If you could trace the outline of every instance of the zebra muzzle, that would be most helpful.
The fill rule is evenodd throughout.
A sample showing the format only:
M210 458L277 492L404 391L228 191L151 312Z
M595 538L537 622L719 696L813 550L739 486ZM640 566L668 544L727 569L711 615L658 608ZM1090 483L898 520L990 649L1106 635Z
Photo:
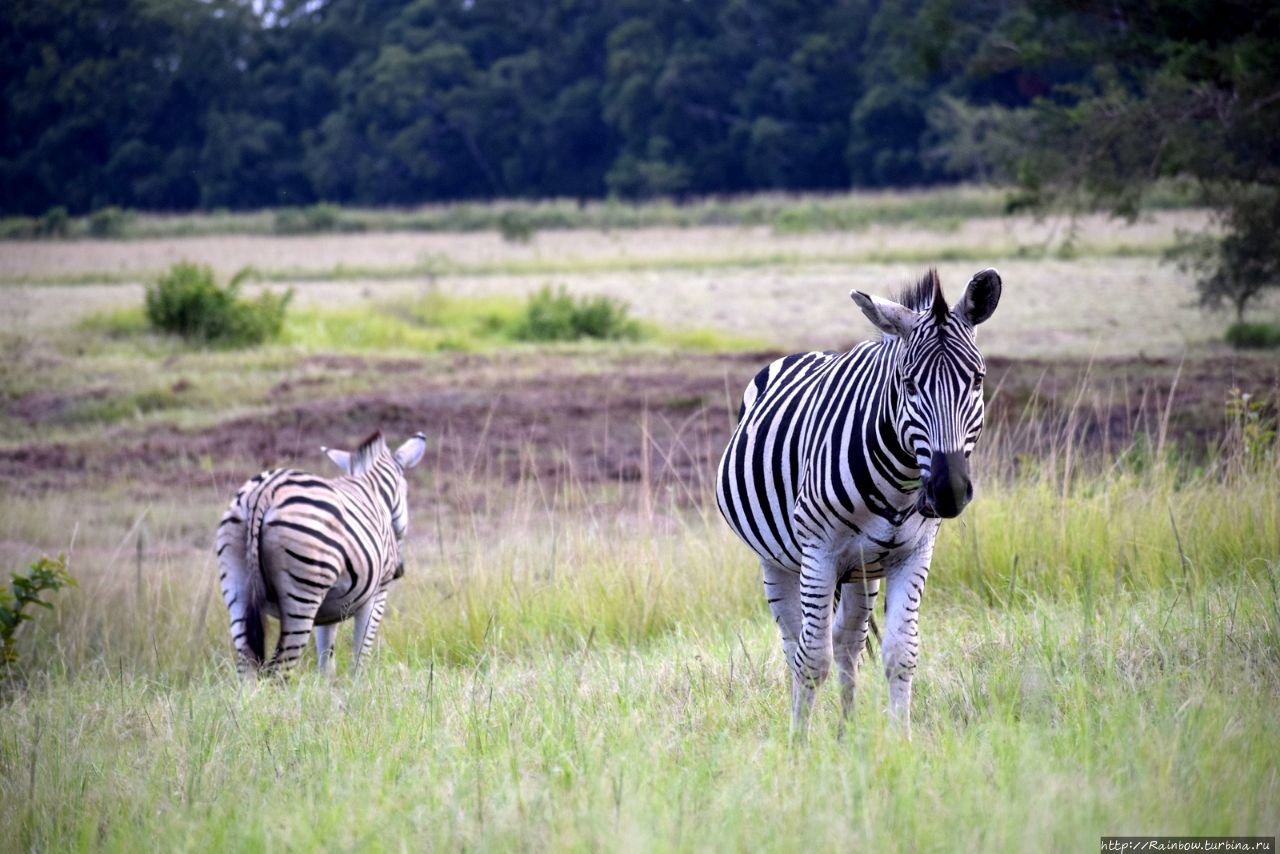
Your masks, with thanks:
M948 453L934 452L930 462L930 474L917 501L917 510L925 517L955 518L967 506L974 494L972 482L969 476L968 461L962 452Z

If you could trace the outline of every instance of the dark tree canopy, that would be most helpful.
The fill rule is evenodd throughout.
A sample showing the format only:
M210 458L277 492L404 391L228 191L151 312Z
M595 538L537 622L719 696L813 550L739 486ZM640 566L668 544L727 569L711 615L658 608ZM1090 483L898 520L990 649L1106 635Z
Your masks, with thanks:
M37 214L59 204L76 214L108 205L146 209L244 208L326 201L377 204L510 196L628 197L923 184L955 177L927 156L929 106L945 93L968 94L961 67L937 62L947 30L936 24L921 37L914 19L931 12L921 0L725 0L523 1L507 0L9 0L0 22L0 204L7 213Z
M0 22L0 212L38 214L60 204L77 214L111 205L143 209L250 208L329 201L370 205L497 197L650 197L758 191L902 187L957 180L1018 181L1032 202L1073 194L1131 213L1151 180L1177 174L1201 181L1241 240L1210 251L1253 254L1266 233L1239 225L1274 210L1280 162L1280 8L1267 0L625 0L76 0L7 0ZM1249 275L1271 275L1278 265L1261 264Z

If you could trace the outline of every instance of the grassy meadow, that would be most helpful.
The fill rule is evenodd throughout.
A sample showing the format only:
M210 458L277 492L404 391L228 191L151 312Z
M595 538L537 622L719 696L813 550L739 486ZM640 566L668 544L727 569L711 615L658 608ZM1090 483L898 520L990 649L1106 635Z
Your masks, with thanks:
M624 210L626 231L575 221L517 242L475 229L370 224L363 233L250 238L200 221L119 241L0 242L0 562L14 571L44 553L65 553L76 581L18 633L20 659L0 685L0 850L794 850L820 845L897 850L1095 850L1101 835L1274 835L1280 828L1280 460L1274 428L1280 366L1274 356L1232 356L1216 341L1224 321L1189 309L1190 287L1158 254L1199 212L1156 211L1134 229L1084 222L1068 250L1017 251L1043 223L1003 215L978 193L941 202L879 200L886 226L763 200L726 222ZM841 738L835 682L824 688L809 741L790 742L785 669L750 552L729 533L714 508L711 479L742 386L778 349L840 347L868 332L844 294L853 286L884 292L922 269L931 250L953 295L978 266L999 266L1006 279L1004 303L979 338L992 356L988 428L975 463L978 496L960 520L944 524L924 602L911 742L889 728L877 647L864 662L857 711ZM285 684L237 682L210 543L218 515L237 483L265 465L288 463L324 472L317 445L349 443L379 424L392 435L426 429L431 448L411 480L408 572L394 590L373 663L351 675L349 628L340 631L337 679L305 671ZM259 286L297 290L281 340L254 350L198 349L145 329L141 286L168 263L209 253L223 276L253 262ZM512 335L526 296L549 284L627 300L641 328L630 341L545 344ZM869 258L896 245L914 253L904 261ZM415 269L416 252L450 260Z

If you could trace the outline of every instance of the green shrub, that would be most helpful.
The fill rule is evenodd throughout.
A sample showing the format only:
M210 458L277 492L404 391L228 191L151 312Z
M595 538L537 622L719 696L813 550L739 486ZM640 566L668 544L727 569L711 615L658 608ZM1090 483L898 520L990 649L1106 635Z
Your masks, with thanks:
M497 224L499 232L505 241L515 243L529 243L535 233L535 227L533 219L526 213L516 208L510 208L505 210L499 215Z
M180 335L189 341L224 346L249 346L259 344L278 335L283 325L286 309L293 295L292 288L281 295L264 293L254 300L239 299L239 285L247 273L243 270L225 288L217 285L211 268L187 263L175 264L158 282L147 288L145 306L148 323L159 331Z
M67 571L65 556L60 556L56 559L45 556L31 564L25 574L12 573L10 579L10 589L0 589L0 662L8 666L18 659L13 637L21 623L32 618L25 610L27 605L34 605L52 610L53 604L40 598L45 591L54 592L66 585L75 586L76 582Z
M60 205L49 208L39 219L36 227L39 235L49 237L63 237L68 233L70 219L66 208Z
M273 228L276 234L291 235L361 230L362 224L343 217L341 209L333 204L320 203L300 208L281 208L275 212Z
M31 217L20 216L0 218L0 239L11 240L29 239L39 235L39 221Z
M133 217L130 213L114 206L109 206L94 211L89 218L89 233L95 237L102 238L115 238L123 236L125 230Z
M1267 322L1238 322L1231 325L1226 332L1226 339L1231 346L1240 349L1269 349L1280 348L1280 324Z
M563 286L554 291L545 285L541 290L530 296L522 313L516 320L512 329L512 338L528 341L575 341L587 338L605 340L633 340L641 336L639 324L629 317L629 309L625 303L604 296L573 298Z
M301 209L295 208L282 208L275 211L273 229L276 234L285 235L303 234L309 230L307 225L306 218Z

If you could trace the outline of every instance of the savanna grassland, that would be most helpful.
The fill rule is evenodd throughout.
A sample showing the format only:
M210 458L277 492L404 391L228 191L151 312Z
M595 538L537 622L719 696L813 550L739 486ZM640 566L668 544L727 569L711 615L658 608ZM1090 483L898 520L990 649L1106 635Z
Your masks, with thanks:
M253 226L160 222L134 240L0 242L0 559L8 571L61 552L78 582L19 632L20 661L0 686L0 850L612 849L789 850L818 845L905 850L1094 850L1101 834L1275 834L1280 827L1280 463L1274 430L1280 366L1275 356L1238 356L1217 343L1226 320L1192 309L1189 279L1159 259L1178 229L1205 225L1198 211L1154 211L1130 229L1111 221L1050 222L965 209L956 200L907 206L886 225L813 218L821 203L798 201L768 224L628 219L516 236L473 228L253 237ZM784 667L751 556L717 518L711 481L743 386L758 367L788 349L841 347L870 333L846 296L851 286L884 293L936 263L953 296L976 268L997 265L1006 280L1003 304L979 337L989 357L988 428L976 464L979 496L961 519L943 526L921 620L923 646L910 743L889 728L876 653L866 660L855 719L839 739L836 690L825 689L808 743L790 743ZM318 446L351 444L372 428L430 436L426 463L411 473L408 572L395 589L374 663L357 677L346 673L347 631L336 681L305 672L286 684L237 684L211 547L213 527L229 494L249 473L283 462L325 471ZM204 350L147 331L140 307L145 283L182 259L212 264L224 277L251 265L253 288L296 289L281 341L253 350ZM547 285L625 299L639 323L632 341L538 344L507 334L527 295Z

